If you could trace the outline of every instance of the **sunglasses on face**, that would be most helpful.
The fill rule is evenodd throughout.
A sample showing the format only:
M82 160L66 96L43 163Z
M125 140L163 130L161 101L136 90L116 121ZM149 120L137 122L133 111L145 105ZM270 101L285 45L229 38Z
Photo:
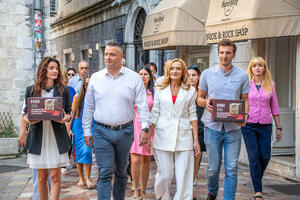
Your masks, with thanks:
M66 74L69 76L74 76L76 74L71 73Z

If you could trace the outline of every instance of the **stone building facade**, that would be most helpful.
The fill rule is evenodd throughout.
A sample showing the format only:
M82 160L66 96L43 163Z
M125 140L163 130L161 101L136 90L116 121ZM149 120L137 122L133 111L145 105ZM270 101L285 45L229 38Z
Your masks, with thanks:
M37 0L0 0L0 78L0 112L10 112L12 115L14 124L18 126L20 119L23 100L26 86L32 84L37 65L35 53L35 34L34 30L35 26L35 11ZM43 45L41 46L43 49L42 55L49 55L50 35L50 0L39 0L40 5L42 5L42 20L44 28L43 41Z
M164 61L169 58L173 58L177 55L176 50L163 51L143 51L141 38L145 19L147 14L158 4L160 0L100 0L88 1L70 0L68 1L60 1L57 15L51 19L51 55L55 57L62 63L65 68L72 67L77 68L78 63L82 60L87 60L90 66L90 72L91 74L100 69L104 68L104 62L103 53L106 43L113 41L119 41L123 46L126 62L126 66L135 70L150 61L158 63L161 69Z

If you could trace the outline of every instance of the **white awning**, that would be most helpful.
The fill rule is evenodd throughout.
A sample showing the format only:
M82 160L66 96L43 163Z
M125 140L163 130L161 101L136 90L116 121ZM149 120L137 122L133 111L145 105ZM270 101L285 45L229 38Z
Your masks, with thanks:
M207 15L209 3L209 0L162 0L157 6L146 18L142 39L143 39L143 49L160 49L173 48L177 46L198 45L205 45L205 22Z
M206 43L216 43L220 40L226 38L230 39L234 41L239 41L251 39L265 38L300 35L300 0L212 0L210 4L206 25Z

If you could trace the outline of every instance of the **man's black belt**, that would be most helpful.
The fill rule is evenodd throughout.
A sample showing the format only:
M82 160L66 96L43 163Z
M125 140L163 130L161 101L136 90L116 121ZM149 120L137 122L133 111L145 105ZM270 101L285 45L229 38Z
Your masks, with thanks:
M95 121L95 124L103 126L106 128L108 128L112 130L121 130L133 125L133 121L128 122L128 123L116 126L110 125L108 125L98 122L99 121Z

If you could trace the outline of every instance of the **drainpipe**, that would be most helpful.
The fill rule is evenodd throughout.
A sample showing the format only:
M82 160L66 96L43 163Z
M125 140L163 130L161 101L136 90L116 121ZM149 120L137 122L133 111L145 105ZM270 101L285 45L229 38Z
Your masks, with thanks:
M43 39L44 21L43 15L44 1L42 0L34 0L34 44L35 66L35 70L37 71L38 66L42 59L44 55L44 37Z

